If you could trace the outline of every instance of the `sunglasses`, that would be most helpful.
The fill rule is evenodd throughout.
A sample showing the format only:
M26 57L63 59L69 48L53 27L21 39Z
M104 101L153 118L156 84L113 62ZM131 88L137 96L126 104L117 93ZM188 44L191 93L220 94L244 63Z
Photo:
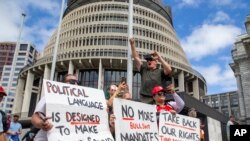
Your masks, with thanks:
M68 80L69 84L77 84L78 86L79 82L78 80L69 80L69 82Z
M159 92L157 93L156 94L156 95L161 96L166 96L168 94L165 92Z

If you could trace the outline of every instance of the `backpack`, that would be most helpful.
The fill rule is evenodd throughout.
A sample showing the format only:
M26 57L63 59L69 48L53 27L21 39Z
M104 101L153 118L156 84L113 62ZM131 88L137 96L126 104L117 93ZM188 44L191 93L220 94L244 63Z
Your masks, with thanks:
M11 120L11 116L7 114L1 110L0 111L0 112L2 116L3 131L3 132L7 132L10 127Z

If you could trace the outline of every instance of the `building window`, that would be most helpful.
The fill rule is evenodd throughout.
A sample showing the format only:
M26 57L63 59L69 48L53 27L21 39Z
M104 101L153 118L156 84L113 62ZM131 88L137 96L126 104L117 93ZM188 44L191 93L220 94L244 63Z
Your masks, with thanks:
M25 58L17 58L18 62L19 61L25 60Z
M8 78L3 78L3 81L8 81L10 79Z
M26 56L26 53L18 53L19 56Z
M5 68L4 70L10 71L12 69L10 68Z
M192 82L188 82L188 92L193 92L193 83Z
M24 63L16 63L17 66L24 66Z
M79 79L80 81L80 85L94 88L98 88L98 71L96 70L82 70L84 71L80 71Z
M20 44L20 51L26 51L28 46L27 44Z

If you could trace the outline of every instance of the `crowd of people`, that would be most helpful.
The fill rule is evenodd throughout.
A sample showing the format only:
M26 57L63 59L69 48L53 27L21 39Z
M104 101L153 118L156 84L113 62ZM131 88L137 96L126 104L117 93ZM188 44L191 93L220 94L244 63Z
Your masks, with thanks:
M139 97L140 95L139 101L144 103L151 104L157 104L157 112L160 112L162 110L170 111L173 114L179 113L184 107L184 102L178 95L174 90L174 84L166 85L165 81L171 80L171 72L172 70L170 65L161 57L159 53L155 51L147 56L144 57L148 63L144 64L140 58L136 50L134 38L130 38L130 42L133 58L134 58L137 70L141 73L141 85L140 92ZM126 82L126 78L121 78L121 81L117 84L110 84L108 91L105 96L107 104L109 117L109 125L111 133L115 138L115 127L114 123L115 119L115 115L113 112L113 101L116 97L128 100L132 100L132 95L129 91L128 86ZM54 126L47 120L52 117L46 117L45 108L45 98L43 97L38 103L35 109L34 113L32 117L32 123L35 127L40 129L35 137L35 141L46 141L47 139L46 132L50 130ZM74 74L69 74L64 77L64 82L69 84L78 85L78 79ZM168 93L173 95L174 101L166 102ZM161 69L157 67L158 60L161 63L162 67Z
M144 56L146 63L142 62L141 58L136 50L134 38L130 38L130 44L133 58L137 69L141 75L141 84L139 96L139 101L144 103L156 105L157 110L156 114L163 110L168 111L173 114L176 114L181 112L185 105L185 103L182 99L175 91L174 85L171 82L171 71L172 73L171 65L166 62L156 50L152 53ZM46 105L44 96L42 97L36 106L34 113L31 120L33 127L23 136L22 141L26 139L26 141L46 141L47 139L46 133L53 128L53 124L49 122L50 117L46 117L45 107ZM110 131L115 139L115 115L113 112L113 101L116 97L128 100L133 100L132 95L129 90L128 86L126 82L126 78L121 78L121 81L117 84L110 84L108 90L105 94L108 109L109 119L109 123ZM22 132L22 125L18 122L19 116L15 115L12 123L11 121L9 130L5 132L3 129L3 125L0 121L0 141L19 141L19 136ZM76 75L71 74L67 74L64 78L64 83L66 83L74 85L78 85L78 79ZM198 118L194 108L189 111L188 116ZM2 87L0 87L0 101L2 101L3 97L7 95ZM204 124L201 124L201 140L204 141ZM172 95L173 99L171 102L168 98L168 95ZM157 67L158 62L160 62L162 67L160 68ZM0 113L0 120L4 119Z

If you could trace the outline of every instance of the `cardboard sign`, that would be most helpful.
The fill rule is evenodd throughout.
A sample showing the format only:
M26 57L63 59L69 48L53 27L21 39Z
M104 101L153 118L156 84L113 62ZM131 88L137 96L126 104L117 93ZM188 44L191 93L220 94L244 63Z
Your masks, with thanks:
M156 115L156 106L127 100L115 98L113 106L114 110L115 118L115 127L116 141L158 141L158 131Z
M159 124L159 132L160 140L163 141L199 141L200 139L200 120L197 118L176 114L176 115L171 114L170 112L162 111L159 118L160 119Z
M105 100L103 91L101 90L85 87L46 80L43 81L43 86L45 94L46 106L46 116L50 116L53 118L49 121L53 123L53 127L48 133L48 140L51 141L110 141L114 141L109 129L108 124L108 118L106 100Z

